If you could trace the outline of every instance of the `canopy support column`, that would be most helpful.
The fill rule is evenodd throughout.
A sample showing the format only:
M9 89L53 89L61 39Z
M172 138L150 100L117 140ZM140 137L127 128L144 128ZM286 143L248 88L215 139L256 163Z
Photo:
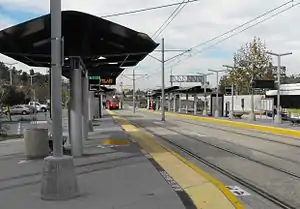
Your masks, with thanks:
M180 114L181 110L181 94L179 94L178 103L178 111Z
M73 64L71 72L71 80L72 85L70 90L71 98L71 103L70 108L71 106L70 115L70 127L71 125L70 135L72 150L72 155L75 157L81 157L83 153L82 126L82 81L81 76L82 72L79 68L79 64L77 65L74 63ZM72 62L74 62L76 62L75 58Z

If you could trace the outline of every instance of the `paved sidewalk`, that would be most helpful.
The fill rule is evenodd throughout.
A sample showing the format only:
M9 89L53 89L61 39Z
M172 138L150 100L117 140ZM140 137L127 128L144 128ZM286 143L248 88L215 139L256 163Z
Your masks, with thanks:
M23 152L23 140L13 140L0 142L0 195L1 209L22 209L26 208L35 209L80 209L84 208L89 209L172 209L184 209L184 205L176 193L134 143L130 143L117 146L103 145L111 140L118 141L125 140L130 141L129 137L118 124L116 124L110 116L105 115L94 128L94 132L89 134L89 139L85 144L84 157L74 159L81 197L67 201L54 202L42 201L40 197L40 187L41 173L43 165L43 160L30 161L26 161Z

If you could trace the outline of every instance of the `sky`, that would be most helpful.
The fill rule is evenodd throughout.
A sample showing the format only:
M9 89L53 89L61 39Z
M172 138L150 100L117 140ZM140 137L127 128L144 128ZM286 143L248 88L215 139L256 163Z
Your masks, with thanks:
M222 69L223 64L233 65L233 55L241 46L250 41L255 36L259 37L266 43L268 50L278 53L292 52L294 54L282 58L282 65L286 65L288 74L300 74L299 64L300 48L300 30L294 22L300 20L300 4L285 12L232 37L225 41L218 43L220 38L199 47L165 64L165 80L166 86L170 86L169 79L171 71L176 75L193 75L197 73L207 73L209 69ZM276 7L288 2L288 0L218 0L201 0L187 4L175 18L155 40L159 44L164 37L165 43L165 49L174 49L185 50L205 42L230 30ZM121 12L179 2L183 0L109 0L62 0L62 10L75 10L99 16ZM49 0L0 0L0 30L21 22L49 13ZM132 29L152 36L175 9L177 6L122 16L107 18L112 21L123 25ZM161 87L161 63L149 56L134 68L137 74L136 88L144 89ZM132 81L130 77L133 68L129 68L124 71L124 75L118 78L118 87L123 82L124 88L132 88ZM7 63L17 63L4 55L0 55L0 60ZM17 68L27 71L32 68L18 62ZM216 84L216 75L211 75L208 79L212 86ZM166 52L166 60L180 52ZM157 51L150 54L160 59L161 53ZM182 86L199 85L193 83L189 84L182 84ZM46 72L46 69L34 69L40 72ZM277 60L274 56L273 63L277 66ZM291 3L281 9L289 8ZM276 13L276 11L264 17L264 18ZM251 24L257 23L261 18ZM294 4L300 1L296 0Z

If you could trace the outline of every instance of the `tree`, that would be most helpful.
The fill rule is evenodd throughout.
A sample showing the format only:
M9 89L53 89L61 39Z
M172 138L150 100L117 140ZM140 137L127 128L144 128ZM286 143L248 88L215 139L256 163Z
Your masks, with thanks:
M24 103L25 98L25 94L14 86L8 85L4 85L1 87L0 94L0 100L1 104L8 107L8 115L10 120L13 120L11 119L10 110L10 106L11 106Z
M234 54L233 61L235 69L231 70L228 77L222 79L222 85L231 85L233 82L236 87L236 91L240 94L250 94L250 88L252 79L258 79L273 80L274 78L272 62L271 56L266 53L267 51L266 45L258 38L255 36L251 42L247 43L243 46Z

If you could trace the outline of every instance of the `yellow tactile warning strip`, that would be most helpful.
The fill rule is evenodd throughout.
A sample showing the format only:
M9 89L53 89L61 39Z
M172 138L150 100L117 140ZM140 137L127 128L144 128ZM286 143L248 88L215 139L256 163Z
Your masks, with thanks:
M210 117L204 117L191 115L181 114L166 112L166 115L191 119L196 120L210 122L218 123L222 124L229 125L236 127L248 129L252 129L257 130L262 132L271 133L289 136L296 137L300 137L300 131L290 129L274 127L270 126L259 125L247 123L232 121L228 120L218 119ZM159 114L161 113L157 111L151 111L144 109L139 109L142 111Z
M121 140L111 139L107 139L103 141L103 145L123 145L130 144L130 141L128 140Z
M220 181L214 178L194 164L190 162L162 144L158 142L154 136L146 131L142 131L131 124L126 120L109 111L113 116L120 124L125 131L129 133L146 152L150 154L153 158L185 191L191 198L197 208L202 209L243 209L245 208L238 198L231 193Z

